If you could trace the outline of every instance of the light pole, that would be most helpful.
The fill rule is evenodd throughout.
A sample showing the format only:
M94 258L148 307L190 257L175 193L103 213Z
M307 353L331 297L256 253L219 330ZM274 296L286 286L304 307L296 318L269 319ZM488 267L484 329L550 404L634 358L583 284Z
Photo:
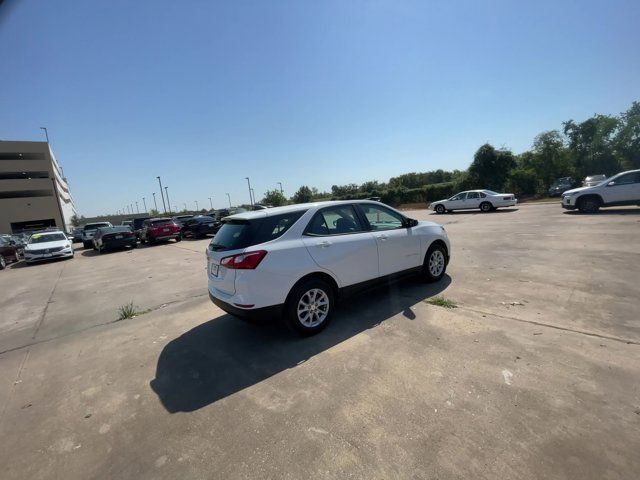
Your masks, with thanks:
M185 213L187 210L187 206L186 202L183 202L184 208Z
M47 143L49 143L48 131L46 127L40 127L40 129L44 130L46 138Z
M197 200L193 201L195 202L196 208L196 213L199 209L198 204L198 201Z
M255 204L255 193L253 188L250 189L250 191L254 202Z
M253 202L252 191L249 177L245 177L245 178L247 181L249 190L250 198L250 203L253 207Z
M162 197L163 209L165 214L167 213L166 206L164 199L163 187L162 185L160 176L157 176L157 178L159 183L161 196Z
M135 213L134 212L133 207L133 203L130 204L131 210L131 214Z
M137 201L135 202L136 204L136 210L137 214L141 213L139 211L139 206Z
M230 195L231 194L227 193L226 194L228 198L229 204L229 208L231 208L232 207L231 202Z
M167 204L169 209L169 213L171 213L171 206L168 193L168 187L166 186L164 187L165 191L167 200Z
M212 199L213 198L209 197L208 198L210 202L210 206L213 211Z
M146 201L145 197L142 197L144 207L144 211L145 213L147 212Z
M277 183L280 187L280 191L283 196L283 187L281 182L277 182Z
M156 200L156 194L157 193L153 192L153 199L155 207L155 210L158 211L158 208Z

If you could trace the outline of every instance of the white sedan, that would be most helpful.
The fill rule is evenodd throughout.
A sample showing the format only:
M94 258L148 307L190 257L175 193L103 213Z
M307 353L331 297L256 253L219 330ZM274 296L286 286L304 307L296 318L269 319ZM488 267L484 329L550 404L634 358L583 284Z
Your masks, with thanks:
M57 258L72 258L74 254L72 243L62 231L53 231L51 232L36 233L31 236L24 250L24 258L27 263L33 263L39 261Z
M511 207L517 205L517 200L514 194L510 193L499 193L489 190L472 190L459 193L448 199L432 202L429 206L429 208L439 214L455 210L474 209L479 209L483 212L488 212L496 209L500 207Z

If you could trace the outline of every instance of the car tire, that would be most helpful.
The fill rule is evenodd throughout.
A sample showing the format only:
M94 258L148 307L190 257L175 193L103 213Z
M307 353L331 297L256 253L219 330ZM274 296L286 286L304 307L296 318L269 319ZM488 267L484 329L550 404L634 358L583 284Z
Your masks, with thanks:
M483 202L480 204L480 208L481 212L486 213L490 212L493 208L493 205L489 202Z
M435 210L437 214L444 214L446 210L444 206L442 205L436 205Z
M2 270L6 268L6 261L2 255L0 255L0 270Z
M83 241L83 248L85 249L89 249L92 245L92 244L86 241Z
M329 284L318 278L311 278L301 282L295 286L290 293L285 307L284 318L286 325L294 332L302 336L310 336L318 333L327 327L332 317L335 304L335 297L333 289Z
M176 242L180 242L182 239L182 235L181 237L180 235L176 237L175 240Z
M428 282L431 283L439 281L446 273L447 261L447 255L445 247L439 243L432 244L428 250L423 263L422 274L423 278Z
M600 207L600 202L595 198L591 197L587 197L579 200L578 204L578 208L581 213L585 213L589 214L593 213L597 213Z

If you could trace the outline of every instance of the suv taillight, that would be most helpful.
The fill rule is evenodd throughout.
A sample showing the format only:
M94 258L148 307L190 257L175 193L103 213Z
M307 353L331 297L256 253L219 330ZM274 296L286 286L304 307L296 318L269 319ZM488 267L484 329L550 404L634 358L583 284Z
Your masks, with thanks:
M220 262L221 265L229 269L255 269L266 255L268 251L260 250L257 251L234 255L222 258Z

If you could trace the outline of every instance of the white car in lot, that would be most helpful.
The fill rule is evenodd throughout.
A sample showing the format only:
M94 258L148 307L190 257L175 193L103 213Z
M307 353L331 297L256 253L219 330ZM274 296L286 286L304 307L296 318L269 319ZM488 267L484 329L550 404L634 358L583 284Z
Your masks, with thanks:
M208 289L211 300L226 312L242 317L281 316L292 329L304 335L316 333L325 327L331 318L337 298L379 281L411 273L421 274L427 281L438 281L443 277L451 254L449 239L443 227L435 223L414 220L383 204L371 201L330 201L281 207L238 214L225 218L222 226L207 248Z
M514 194L510 193L499 193L489 190L472 190L459 193L448 199L432 202L429 206L429 208L439 214L456 210L473 209L479 209L483 212L488 212L496 209L500 207L511 207L517 205L517 200Z
M97 230L102 227L112 227L112 224L109 222L97 222L87 224L83 227L82 238L83 246L85 249L94 248L93 238Z
M33 233L29 239L24 249L24 260L28 263L33 263L45 260L50 260L56 258L72 258L74 254L72 242L62 231L52 231L51 232Z
M602 207L632 205L640 205L640 170L633 170L620 173L610 178L606 179L594 186L583 187L565 191L562 195L562 207L570 210L577 209L584 213L595 213Z

